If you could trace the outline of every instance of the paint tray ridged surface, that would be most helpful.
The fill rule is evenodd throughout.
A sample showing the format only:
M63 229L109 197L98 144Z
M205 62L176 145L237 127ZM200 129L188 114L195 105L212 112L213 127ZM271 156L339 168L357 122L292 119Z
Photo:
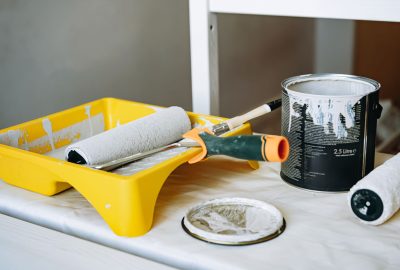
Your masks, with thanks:
M151 228L154 210L158 194L164 182L173 170L200 152L201 148L182 148L172 149L124 166L110 172L96 170L64 161L64 148L72 143L89 137L104 131L153 113L162 107L111 98L105 98L8 128L0 131L0 178L10 184L35 192L50 196L72 187L79 191L92 205L117 235L126 236L136 236L144 234ZM221 122L223 118L197 114L188 112L193 127L215 124ZM251 129L248 123L230 132L226 135L251 134Z

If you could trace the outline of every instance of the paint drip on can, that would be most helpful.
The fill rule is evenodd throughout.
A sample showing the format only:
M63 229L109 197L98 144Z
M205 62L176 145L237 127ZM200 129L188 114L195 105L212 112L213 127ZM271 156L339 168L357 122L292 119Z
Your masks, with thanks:
M367 78L349 75L335 74L311 74L289 78L282 82L282 135L288 138L291 147L289 159L282 164L281 177L290 184L307 189L323 191L347 191L359 180L373 169L375 144L376 124L377 120L380 116L381 108L378 94L380 86L378 82Z

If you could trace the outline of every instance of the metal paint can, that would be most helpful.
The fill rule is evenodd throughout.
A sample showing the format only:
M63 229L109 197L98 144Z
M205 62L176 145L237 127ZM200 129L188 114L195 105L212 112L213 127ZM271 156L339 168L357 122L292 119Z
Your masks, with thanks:
M288 160L281 165L281 176L283 180L292 185L305 189L336 192L347 191L359 180L371 171L374 165L376 125L382 109L379 103L379 94L380 84L374 80L358 76L338 74L311 74L288 78L282 82L282 135L288 138L291 147Z

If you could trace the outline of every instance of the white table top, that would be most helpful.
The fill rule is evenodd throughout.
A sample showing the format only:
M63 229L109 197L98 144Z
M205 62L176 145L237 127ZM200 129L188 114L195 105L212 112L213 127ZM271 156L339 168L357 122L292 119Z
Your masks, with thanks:
M211 158L198 164L181 166L169 177L158 198L155 215L154 225L151 231L144 236L133 238L126 238L115 236L96 212L81 195L72 189L52 197L43 196L10 186L0 181L0 212L112 247L155 261L175 267L187 269L383 269L400 269L400 214L398 213L386 223L377 227L361 224L354 216L348 207L345 193L321 193L305 191L289 186L279 178L279 163L266 163L258 170L252 171L245 162L226 158ZM183 216L189 207L202 201L214 198L234 196L253 198L272 203L281 210L287 222L287 227L284 233L276 239L255 245L236 247L223 246L206 243L193 238L182 230L180 223ZM151 262L108 248L3 216L0 220L0 264L5 262L13 266L29 265L35 257L39 258L38 266L57 265L69 267L75 262L79 265L88 265L96 267L103 263L108 266L114 265L124 267L135 263L135 269L140 269ZM377 155L380 162L389 156ZM161 264L147 269L163 269ZM16 258L26 259L26 264Z

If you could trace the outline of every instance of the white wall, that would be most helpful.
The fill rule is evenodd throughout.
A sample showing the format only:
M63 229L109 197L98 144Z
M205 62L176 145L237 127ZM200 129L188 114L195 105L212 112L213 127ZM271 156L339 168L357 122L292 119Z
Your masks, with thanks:
M262 104L270 98L281 94L281 81L291 76L313 73L314 49L314 19L308 19L266 16L221 15L218 22L220 28L218 33L220 38L219 46L220 50L220 84L221 100L220 109L222 115L230 117L243 113ZM255 131L267 133L280 133L280 110L252 121Z
M316 73L336 73L351 74L353 71L353 57L354 43L355 25L354 21L350 20L324 19L316 19L315 24L315 50L314 67Z
M178 105L187 107L191 103L190 86L189 45L187 3L183 0L130 0L71 0L65 1L43 0L1 0L0 8L0 126L3 127L76 105L105 96L111 96L164 105Z
M177 105L191 110L190 56L188 16L188 0L71 0L67 1L55 0L1 0L0 5L0 128L5 127L105 96L112 96L160 105ZM313 62L313 20L270 17L227 15L219 15L221 106L221 115L230 116L243 112L259 104L280 91L280 81L288 76L312 72ZM264 118L259 127L271 126L269 118ZM279 130L279 115L274 119L275 130Z

